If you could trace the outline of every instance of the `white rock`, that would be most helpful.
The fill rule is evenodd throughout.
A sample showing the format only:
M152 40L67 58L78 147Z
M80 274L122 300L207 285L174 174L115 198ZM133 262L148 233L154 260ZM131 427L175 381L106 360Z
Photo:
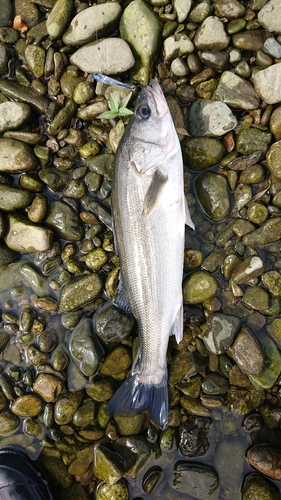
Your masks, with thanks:
M122 12L122 8L118 3L112 2L107 2L90 7L78 13L72 20L66 32L63 37L63 41L66 45L77 46L81 46L94 40L97 40L112 33L117 25Z
M107 75L112 74L118 74L128 70L134 65L135 61L133 54L127 42L119 38L109 38L90 43L77 50L70 58L70 62L75 65L84 72L91 73L99 72Z
M192 136L197 136L218 137L223 135L234 129L237 124L237 120L228 106L224 102L206 99L202 99L190 104L187 120L187 129Z
M226 33L222 21L218 17L214 16L208 16L203 22L198 29L194 38L194 42L196 46L199 50L206 51L217 51L225 49L229 43L229 38Z
M184 77L188 75L189 71L188 67L186 63L182 58L178 57L179 58L174 59L171 64L171 69L174 75L180 78L180 77Z
M175 11L177 15L177 21L181 23L181 22L185 21L185 20L187 17L191 8L191 0L173 0L173 6Z
M273 104L277 103L281 101L281 63L278 63L256 73L252 78L257 94L268 104Z
M31 111L29 105L22 103L8 101L0 104L0 133L10 130L16 129L22 125L27 119L30 115Z
M164 40L164 58L167 60L172 60L180 56L181 57L185 56L190 53L194 52L194 45L186 34L180 34L174 35L169 37Z
M258 15L258 19L260 23L263 27L269 31L274 33L281 34L281 4L280 0L269 0L263 8L259 11Z

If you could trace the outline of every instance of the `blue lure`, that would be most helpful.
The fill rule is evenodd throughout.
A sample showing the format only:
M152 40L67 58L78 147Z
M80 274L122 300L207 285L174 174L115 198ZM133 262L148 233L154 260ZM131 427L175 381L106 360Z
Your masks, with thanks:
M126 88L132 90L136 89L134 85L130 85L119 81L107 76L100 73L93 73L91 77L97 81L98 81L108 85L113 85Z

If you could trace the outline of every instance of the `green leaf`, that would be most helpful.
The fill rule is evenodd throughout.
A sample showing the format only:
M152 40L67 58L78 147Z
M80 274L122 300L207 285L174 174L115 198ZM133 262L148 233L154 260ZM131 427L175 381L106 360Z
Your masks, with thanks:
M110 119L115 118L119 116L119 112L117 111L118 112L110 111L106 111L96 117L102 119Z
M130 110L124 107L121 107L119 110L119 116L129 116L134 114L133 111Z
M119 104L117 100L113 94L110 94L110 97L109 106L112 111L118 113L119 108Z

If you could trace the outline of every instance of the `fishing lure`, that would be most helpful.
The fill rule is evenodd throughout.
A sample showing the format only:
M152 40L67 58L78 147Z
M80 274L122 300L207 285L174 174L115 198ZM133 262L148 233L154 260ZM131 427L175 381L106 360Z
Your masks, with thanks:
M112 78L107 76L100 73L93 73L91 77L97 81L98 81L108 85L113 85L126 88L132 90L136 89L135 88L135 86L124 83Z

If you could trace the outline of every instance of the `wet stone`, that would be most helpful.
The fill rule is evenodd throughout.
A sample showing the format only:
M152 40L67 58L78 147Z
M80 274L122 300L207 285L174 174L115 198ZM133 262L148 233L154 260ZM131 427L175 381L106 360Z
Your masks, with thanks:
M258 151L263 151L261 152L266 153L269 144L271 140L271 134L257 129L252 128L247 130L242 130L238 133L237 137L236 146L237 151L244 155L250 155Z
M83 399L83 391L76 391L78 392L68 393L64 392L55 402L54 416L55 422L59 425L63 425L67 424L71 422L75 413L78 409Z
M223 101L228 105L236 109L243 109L247 110L256 109L259 104L259 97L251 83L236 75L229 71L222 72L222 74L219 81L218 86L213 96L214 99Z
M253 255L255 256L250 256L245 259L236 266L231 276L231 277L237 284L248 283L249 281L262 275L265 269L265 265L260 257Z
M191 398L187 396L182 396L180 400L180 403L182 407L186 410L192 415L206 417L208 417L210 413L210 410L204 406L201 402L195 399Z
M104 378L100 381L90 382L86 387L86 392L90 397L96 401L101 402L107 401L108 400L113 396L114 392L114 387L113 382L111 378Z
M58 485L63 488L69 488L72 482L72 477L68 472L67 467L62 460L56 457L42 455L41 460L44 467L50 474L55 480Z
M258 310L256 311L266 312L269 308L269 295L267 291L260 287L256 286L251 288L251 287L247 288L242 299L244 304L251 309Z
M280 375L281 367L281 355L280 351L277 347L275 342L269 336L264 333L260 332L259 336L259 340L262 346L264 353L265 363L265 367L263 371L260 375L252 375L249 377L253 385L258 388L265 389L269 389L273 386Z
M10 411L1 411L0 414L0 435L3 436L8 435L14 431L18 428L20 424L20 420L17 415L10 413Z
M13 139L0 138L0 171L10 173L26 172L35 169L37 165L36 159L31 150L28 146L21 142Z
M21 417L33 417L37 416L42 412L43 408L43 403L41 399L37 396L33 394L26 394L21 396L14 401L11 406L11 411L15 414Z
M281 348L281 318L275 318L267 327L266 329L267 333L271 336L276 343L279 349Z
M232 39L234 47L240 50L255 51L262 50L264 43L266 39L266 31L262 29L258 29L256 30L250 30L237 33L233 35Z
M117 500L129 500L130 496L129 490L127 484L121 480L119 481L118 481L112 485L105 483L101 483L98 487L96 495L96 500L108 500L109 498L113 498Z
M271 146L268 150L266 156L267 163L267 167L272 175L278 179L280 179L281 177L281 169L279 159L278 161L281 150L281 141L278 141L271 145Z
M207 318L205 334L203 340L205 345L209 351L215 354L221 354L225 352L231 345L239 329L240 323L239 319L235 316L231 316L220 313L214 313Z
M278 106L273 112L270 118L270 131L274 136L277 142L278 141L281 139L281 106Z
M95 331L99 338L105 345L110 347L114 347L120 342L129 336L131 332L134 323L134 319L132 315L125 314L125 313L108 302L100 307L94 317L93 322Z
M281 231L281 217L276 217L270 219L264 223L261 227L245 235L242 240L242 243L247 246L254 246L265 245L263 244L274 242L280 239Z
M72 358L83 374L89 377L94 375L102 361L103 355L103 350L94 332L92 321L88 318L83 318L73 331L71 336L69 345Z
M123 476L124 470L124 466L119 454L111 451L105 447L101 445L95 445L95 451L93 468L95 476L99 479L105 480L107 484L112 485L116 483Z
M225 153L225 149L221 142L214 138L195 138L187 139L183 142L182 147L183 157L187 167L193 170L204 170L219 163L223 157Z
M183 286L183 297L185 303L193 304L197 304L209 300L216 295L218 285L216 280L213 276L206 272L202 271L198 271L188 276L184 281Z
M178 383L196 373L196 365L195 361L194 356L191 352L182 352L177 355L170 365L169 376L169 385L173 386Z
M277 297L281 297L281 276L279 272L274 270L272 270L265 273L263 274L262 279L264 285L270 292L273 296Z
M53 201L49 206L47 216L45 220L46 224L53 229L57 236L72 241L78 241L82 239L84 235L84 232L82 224L79 218L75 212L72 207L71 207L65 203L58 201Z
M220 101L216 101L205 99L190 104L187 121L187 129L192 136L199 136L218 137L225 134L237 126L237 120L227 105Z
M210 467L202 465L194 464L192 462L182 461L178 461L174 467L173 487L176 491L192 496L201 500L206 500L217 490L219 483L216 471Z
M247 475L243 487L242 496L242 500L253 500L257 499L262 500L280 500L281 496L278 487L273 483L260 474L256 473L252 473Z
M223 221L229 215L231 207L230 202L230 197L226 178L223 175L208 171L209 172L204 172L197 177L195 181L195 187L198 198L204 212L212 221Z
M100 373L104 375L109 375L113 377L123 372L129 368L131 364L131 357L128 350L122 346L118 346L106 356L100 369Z
M62 391L64 387L64 383L61 379L50 374L44 373L40 373L35 380L33 386L33 390L42 397L42 399L48 403L54 403L59 395Z
M250 464L253 467L263 474L275 480L280 480L281 478L280 449L266 444L256 444L248 450L247 454L247 458Z
M10 102L4 102L0 104L0 132L3 133L9 130L13 130L19 128L29 118L31 111L30 107L27 104L8 101Z
M229 384L227 379L216 373L211 373L206 376L203 381L202 385L202 389L206 394L211 395L217 395L224 394L228 391L229 387Z
M214 465L221 480L221 484L229 497L230 498L239 498L240 494L240 488L245 460L245 442L238 438L234 439L231 435L230 437L222 437L219 442L215 452ZM231 467L226 470L225 466L231 459Z
M22 264L20 268L21 274L22 274L27 285L31 287L34 293L40 297L43 297L47 295L49 291L48 285L43 275L36 270L32 265L26 262Z
M102 284L101 279L98 274L92 273L87 275L73 279L63 287L61 292L60 299L60 306L63 312L68 312L73 311L81 306L88 303L95 299L100 292L102 288Z
M2 268L12 263L17 261L19 257L19 255L18 253L14 251L9 249L3 242L1 245L0 243L0 268Z
M197 417L193 424L184 424L180 426L179 433L179 447L180 453L184 456L193 457L202 456L206 454L210 446L210 443L208 439L208 434L210 429L211 423L210 419Z
M259 342L255 335L249 327L243 326L240 331L236 337L234 342L230 348L230 352L233 358L243 373L250 375L259 375L263 371L264 365L264 356Z
M139 434L142 431L144 423L146 419L146 415L144 414L137 414L139 415L129 416L116 416L114 417L114 421L116 422L118 433L122 436L127 436Z
M60 37L63 33L68 25L70 20L73 8L73 0L57 0L48 17L46 26L48 34L51 38L56 39Z
M95 405L93 401L89 401L80 407L75 413L73 417L73 423L78 427L85 427L89 425L93 424L95 415Z
M24 217L17 215L8 214L7 232L5 238L5 242L10 249L21 252L35 252L48 250L51 247L53 238L53 231L43 226L36 225Z

